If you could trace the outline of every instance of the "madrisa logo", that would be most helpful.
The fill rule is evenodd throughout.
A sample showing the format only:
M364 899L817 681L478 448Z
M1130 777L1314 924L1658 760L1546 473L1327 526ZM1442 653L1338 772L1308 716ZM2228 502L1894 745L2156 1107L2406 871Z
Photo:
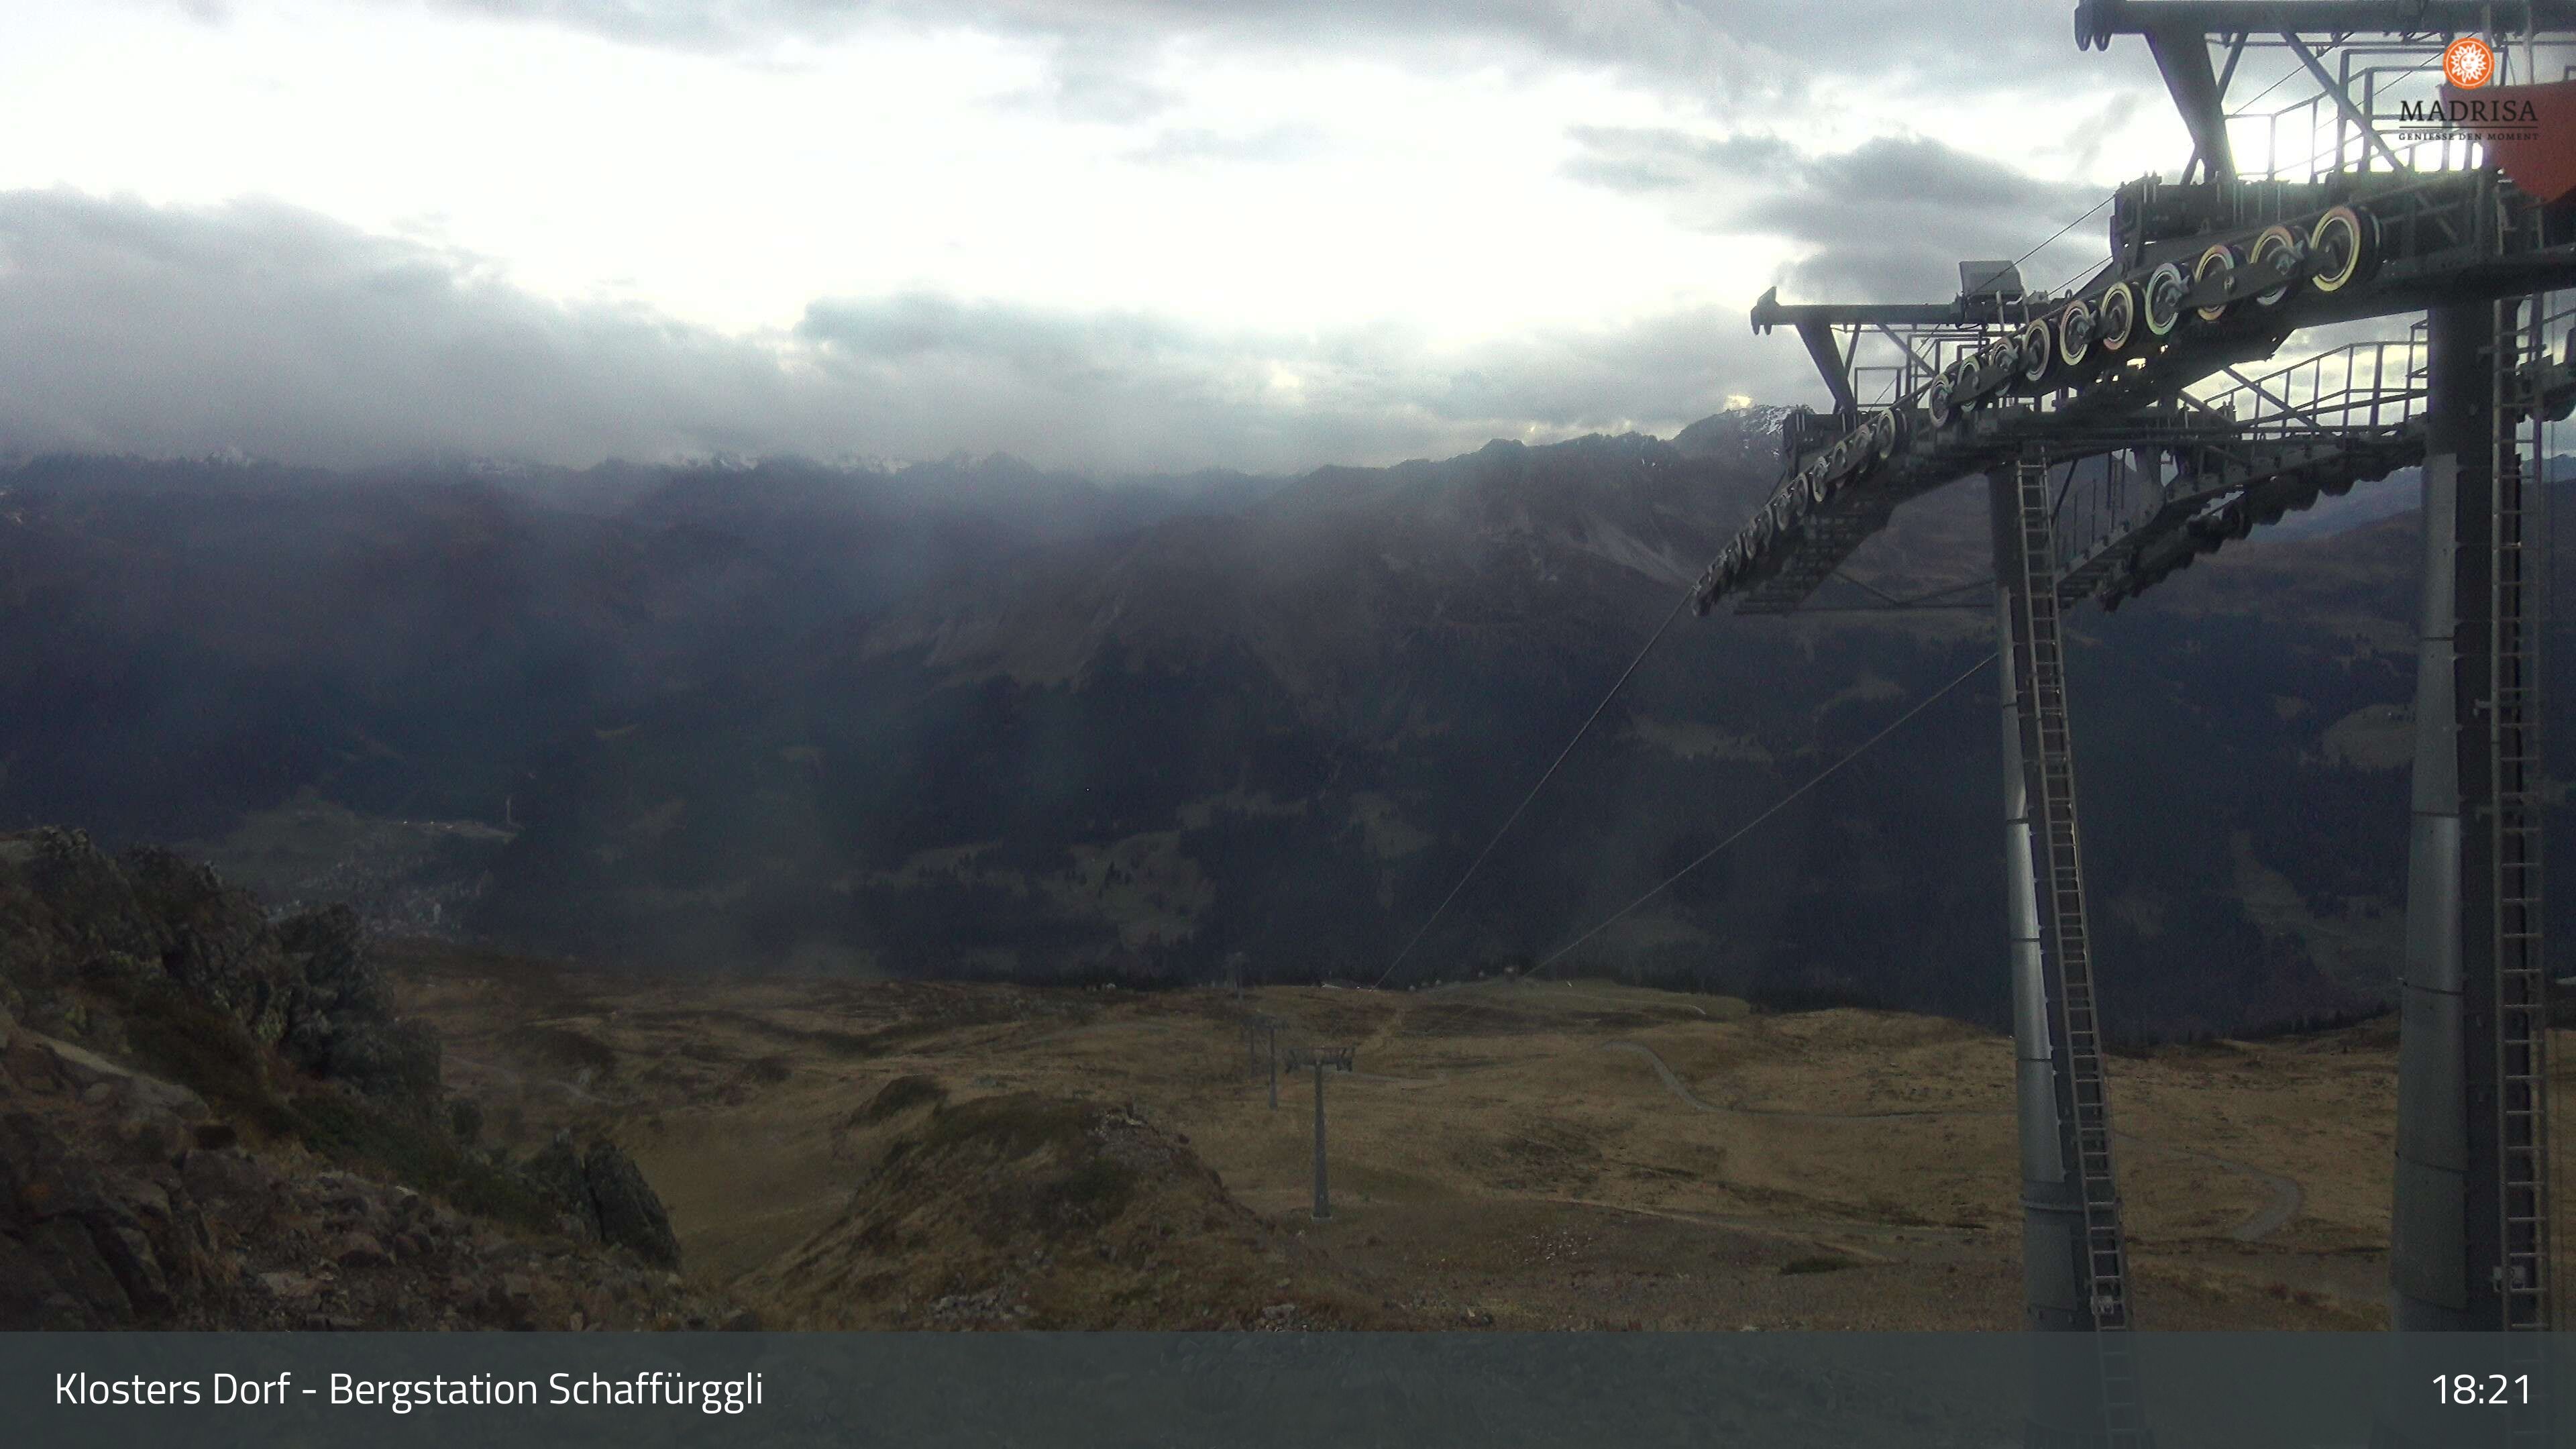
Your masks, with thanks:
M2537 108L2529 98L2489 98L2410 101L2400 102L2397 119L2408 125L2464 127L2532 127L2538 124Z
M2487 87L2497 78L2499 59L2492 45L2477 36L2462 36L2450 42L2440 58L2444 83L2438 98L2397 102L2394 115L2380 111L2382 124L2393 122L2403 141L2465 139L2483 142L2528 142L2540 138L2540 115L2527 87Z
M2443 74L2452 86L2465 90L2473 90L2484 86L2495 74L2495 57L2492 48L2480 38L2471 36L2459 38L2450 44L2443 55Z
M2400 102L2395 119L2405 139L2430 139L2463 132L2485 141L2538 139L2540 118L2535 103L2527 98L2498 96Z

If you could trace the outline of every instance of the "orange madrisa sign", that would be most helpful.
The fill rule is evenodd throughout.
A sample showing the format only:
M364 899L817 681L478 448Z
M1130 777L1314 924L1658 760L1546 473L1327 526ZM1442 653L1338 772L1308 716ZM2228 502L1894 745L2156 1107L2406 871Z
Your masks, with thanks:
M2443 85L2438 114L2423 118L2481 138L2490 157L2516 186L2548 205L2576 193L2576 80L2524 86L2482 86L2474 90Z

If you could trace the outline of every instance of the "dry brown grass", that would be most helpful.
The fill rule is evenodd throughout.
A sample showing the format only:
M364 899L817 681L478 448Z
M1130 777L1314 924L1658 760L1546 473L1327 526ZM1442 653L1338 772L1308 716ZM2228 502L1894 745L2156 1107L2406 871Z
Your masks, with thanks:
M2019 1235L2008 1041L1950 1021L1854 1010L1758 1016L1725 999L1606 986L1482 985L1420 994L1281 988L1153 994L890 983L621 979L504 960L430 963L413 957L402 974L411 1003L448 1034L453 1075L526 1142L569 1121L614 1125L665 1196L694 1272L766 1298L783 1323L1116 1326L1354 1323L1528 1327L2014 1327L2019 1323ZM2371 1327L2380 1324L2395 1070L2392 1034L2375 1025L2312 1037L2155 1050L2110 1064L2142 1323L2171 1328ZM1096 1124L1112 1108L1162 1145L1105 1218L1013 1217L1011 1193L1095 1170L1068 1138L964 1130L990 1113ZM1357 1044L1359 1071L1327 1080L1335 1218L1309 1222L1312 1078L1285 1077L1277 1112L1246 1066L1234 1019L1249 1007L1288 1019L1290 1041ZM2300 1211L2256 1242L2233 1237L2278 1200L2277 1176L2296 1181ZM1695 1103L1672 1091L1644 1055L1659 1056Z

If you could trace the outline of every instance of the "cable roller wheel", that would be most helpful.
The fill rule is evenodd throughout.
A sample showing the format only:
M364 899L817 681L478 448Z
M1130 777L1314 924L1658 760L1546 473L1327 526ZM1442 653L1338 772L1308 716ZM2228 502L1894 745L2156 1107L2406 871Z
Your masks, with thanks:
M1972 411L1977 405L1983 392L1988 362L1986 350L1982 347L1962 356L1953 366L1951 395L1954 410L1961 413Z
M1980 354L1980 373L1983 383L1980 389L1980 401L1991 401L2014 380L2022 365L2022 344L2016 333L1989 344Z
M2375 257L2375 229L2367 215L2349 206L2337 206L2322 214L2311 233L2310 246L2320 259L2318 270L2311 277L2312 284L2320 293L2334 293L2365 278Z
M1871 452L1877 461L1884 462L1894 455L1900 440L1900 423L1897 411L1892 408L1877 414L1871 425Z
M2119 282L2105 291L2097 307L2097 339L2106 353L2118 353L2128 347L2136 330L2137 301L2134 289L2126 282Z
M1989 344L1976 350L1961 361L1953 393L1955 405L1964 411L1983 406L1994 388L1996 364L1993 346Z
M1946 426L1953 416L1952 391L1952 372L1946 370L1926 388L1925 398L1926 410L1929 420L1935 428Z
M2180 320L2183 299L2189 288L2181 266L2168 262L2154 269L2144 287L2140 310L2142 320L2150 336L2162 338L2171 334Z
M2209 247L2194 268L2192 280L2195 287L2215 274L2234 271L2238 261L2236 251L2224 242ZM2217 305L2196 308L2197 315L2205 322L2217 322L2226 315L2230 304L2223 302Z
M1831 489L1837 492L1853 483L1877 461L1870 423L1863 421L1848 434L1840 446L1842 461L1830 483Z
M2300 245L2297 234L2288 227L2276 225L2268 228L2257 237L2249 253L2249 265L2269 263L2277 253L2296 252ZM2285 282L2256 294L2255 299L2258 305L2266 308L2276 306L2287 297L2293 283Z
M2045 318L2030 322L2020 333L2020 376L2026 384L2042 383L2056 367L2056 343Z
M2070 371L2081 366L2089 357L2096 330L2096 315L2092 305L2077 299L2059 313L2056 331L2058 360L2061 366Z

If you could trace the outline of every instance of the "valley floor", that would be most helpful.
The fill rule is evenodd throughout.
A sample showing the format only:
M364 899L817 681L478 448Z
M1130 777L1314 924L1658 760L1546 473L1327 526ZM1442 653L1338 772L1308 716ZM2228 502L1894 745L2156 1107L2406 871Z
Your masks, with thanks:
M524 1145L567 1125L613 1131L665 1198L692 1274L760 1306L770 1326L1741 1328L2006 1329L2020 1324L2020 1242L2008 1040L1950 1021L1854 1009L1758 1016L1733 999L1599 985L1488 983L1417 992L1277 988L1156 993L782 979L686 981L609 976L419 942L386 953L406 1002L446 1038L448 1081L482 1101L493 1128ZM2396 1064L2392 1023L2311 1036L2161 1049L2112 1061L2111 1081L2142 1328L2380 1328ZM1252 1009L1284 1019L1286 1045L1354 1045L1357 1070L1326 1080L1333 1218L1311 1221L1312 1077L1254 1075L1238 1023Z

